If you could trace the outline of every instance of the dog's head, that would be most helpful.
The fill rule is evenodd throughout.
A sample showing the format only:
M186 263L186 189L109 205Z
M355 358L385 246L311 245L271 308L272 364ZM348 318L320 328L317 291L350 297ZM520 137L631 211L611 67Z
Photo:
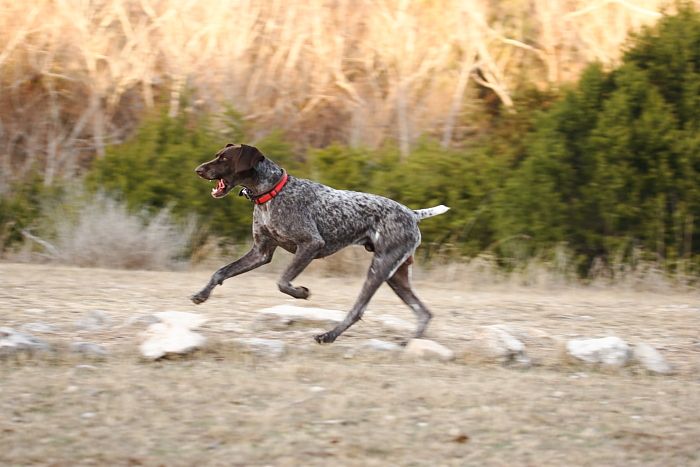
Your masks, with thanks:
M207 180L217 180L217 186L213 188L211 193L214 198L221 198L228 194L233 187L249 176L249 172L254 168L257 163L264 159L264 156L257 148L243 144L228 144L218 152L213 160L203 163L194 170L199 176Z

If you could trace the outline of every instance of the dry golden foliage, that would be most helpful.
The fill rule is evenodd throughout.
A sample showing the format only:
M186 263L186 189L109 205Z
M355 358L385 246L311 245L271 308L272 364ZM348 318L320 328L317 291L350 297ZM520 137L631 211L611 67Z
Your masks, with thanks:
M183 90L193 89L192 106L217 111L227 102L243 114L257 135L280 128L301 145L323 145L333 141L376 146L388 139L396 139L405 155L420 134L436 135L446 147L459 138L479 116L473 91L477 86L489 88L506 107L512 105L511 91L522 80L545 86L573 79L591 59L614 64L628 31L658 19L662 0L447 0L425 1L391 0L311 0L305 1L257 0L38 0L30 2L0 0L0 193L8 181L21 177L38 164L43 170L45 183L76 172L83 160L103 153L105 145L122 139L137 124L139 116L159 99L169 104L170 114L178 114Z

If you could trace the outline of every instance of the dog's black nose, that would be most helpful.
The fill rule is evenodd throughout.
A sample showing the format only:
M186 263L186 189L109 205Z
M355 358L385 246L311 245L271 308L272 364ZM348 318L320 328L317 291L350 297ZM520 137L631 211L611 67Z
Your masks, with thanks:
M203 176L204 172L204 168L201 166L200 166L196 168L195 171L199 176Z

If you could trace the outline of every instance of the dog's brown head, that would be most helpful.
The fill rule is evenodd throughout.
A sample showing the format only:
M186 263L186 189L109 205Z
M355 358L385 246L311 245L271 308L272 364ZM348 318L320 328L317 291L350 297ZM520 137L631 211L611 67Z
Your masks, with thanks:
M207 180L217 180L217 186L213 188L211 193L214 198L221 198L228 194L233 187L240 183L242 179L246 178L246 173L254 168L257 163L264 159L264 156L257 148L243 144L228 144L218 152L213 160L203 163L194 170L199 176Z

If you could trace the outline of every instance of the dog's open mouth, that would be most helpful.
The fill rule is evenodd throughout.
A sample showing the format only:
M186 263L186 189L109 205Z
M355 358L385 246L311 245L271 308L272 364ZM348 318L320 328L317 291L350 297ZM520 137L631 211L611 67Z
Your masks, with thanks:
M216 187L212 189L211 193L212 197L216 198L220 198L226 195L230 191L231 187L224 179L218 179Z

